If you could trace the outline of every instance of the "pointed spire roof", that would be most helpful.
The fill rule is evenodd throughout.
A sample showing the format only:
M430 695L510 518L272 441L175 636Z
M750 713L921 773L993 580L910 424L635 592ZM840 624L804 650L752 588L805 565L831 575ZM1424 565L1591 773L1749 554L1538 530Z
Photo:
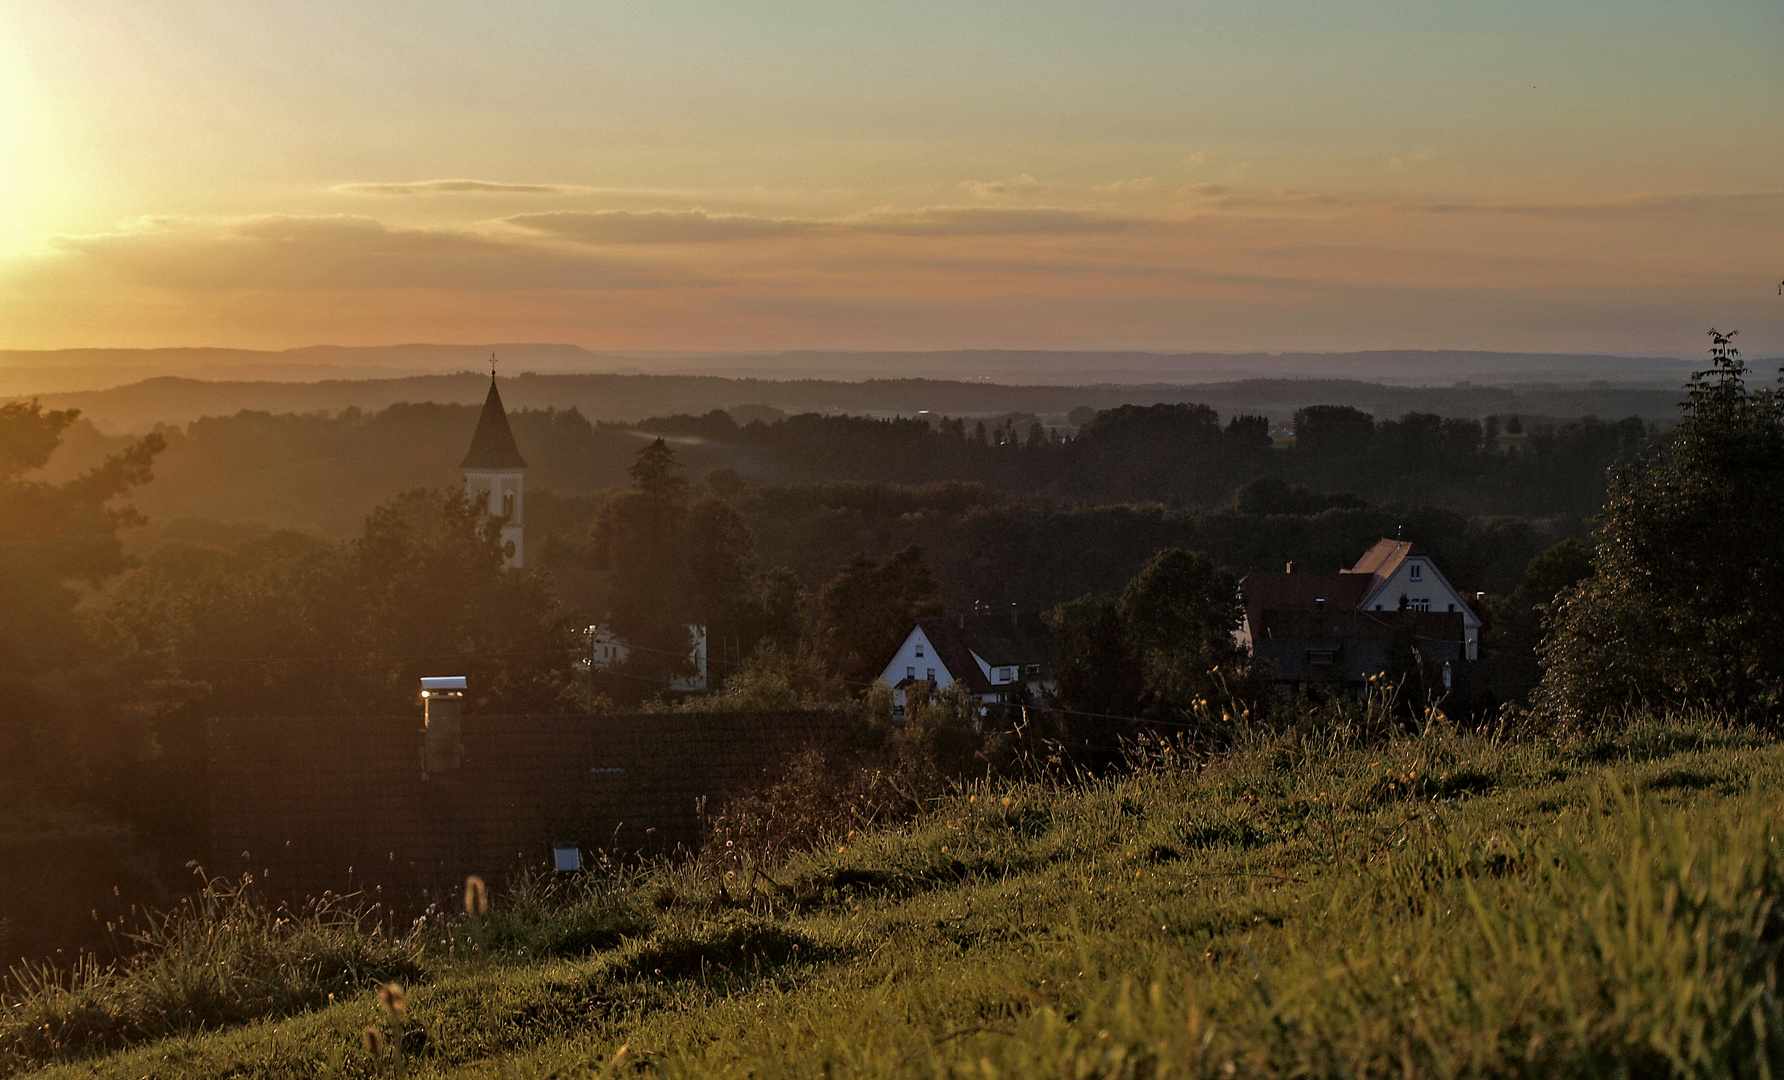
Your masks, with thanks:
M492 373L491 383L470 448L460 467L465 469L502 470L526 468L526 464L515 443L502 401Z

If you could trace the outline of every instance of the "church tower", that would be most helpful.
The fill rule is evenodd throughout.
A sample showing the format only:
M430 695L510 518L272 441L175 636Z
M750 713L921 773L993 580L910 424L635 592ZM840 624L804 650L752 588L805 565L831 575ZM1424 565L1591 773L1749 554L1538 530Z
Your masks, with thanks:
M521 568L524 558L523 527L525 462L518 450L496 385L493 367L491 383L469 451L461 463L464 472L467 498L474 502L487 495L487 511L508 518L501 530L502 548L506 567Z

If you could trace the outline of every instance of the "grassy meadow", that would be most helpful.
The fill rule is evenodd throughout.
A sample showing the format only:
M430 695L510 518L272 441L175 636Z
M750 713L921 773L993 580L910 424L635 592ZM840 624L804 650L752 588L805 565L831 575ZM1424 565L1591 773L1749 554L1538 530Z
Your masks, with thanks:
M158 926L133 964L13 987L0 1017L0 1074L60 1077L696 1077L1769 1076L1784 1070L1784 1014L1775 995L1784 883L1784 744L1702 718L1643 719L1610 736L1489 740L1444 727L1372 741L1303 733L1259 735L1212 759L1157 752L1121 777L965 785L904 825L835 833L766 867L722 847L693 861L597 873L494 896L486 917L438 914L393 937L330 907L279 917L216 885Z

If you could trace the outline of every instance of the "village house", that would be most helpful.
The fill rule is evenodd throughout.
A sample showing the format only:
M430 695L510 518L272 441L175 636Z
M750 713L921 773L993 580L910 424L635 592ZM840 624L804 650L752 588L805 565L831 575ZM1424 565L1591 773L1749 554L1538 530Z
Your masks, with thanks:
M697 693L709 690L708 659L708 631L705 625L689 624L687 628L689 636L688 673L670 678L668 687L673 693ZM630 646L605 623L586 627L589 651L585 663L593 669L603 671L615 669L623 665L630 656Z
M1446 690L1464 677L1466 666L1477 660L1481 620L1421 547L1407 541L1382 539L1348 569L1333 573L1300 573L1291 562L1283 573L1251 573L1240 583L1246 611L1236 639L1257 658L1270 662L1277 687L1285 692L1337 685L1359 687L1386 669L1395 638L1416 640L1419 653L1434 664L1441 664Z
M1052 692L1052 636L1037 614L1019 614L1013 607L1009 614L974 613L919 618L879 676L893 690L895 710L903 711L908 687L924 682L937 691L958 682L972 695L987 704L1013 702Z

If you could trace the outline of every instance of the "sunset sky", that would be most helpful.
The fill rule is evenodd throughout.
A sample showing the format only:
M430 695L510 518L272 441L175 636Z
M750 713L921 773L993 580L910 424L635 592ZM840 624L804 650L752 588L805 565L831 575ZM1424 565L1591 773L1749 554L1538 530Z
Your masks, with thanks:
M360 3L2 0L0 26L0 348L558 341L600 349L969 348L1315 349L1454 348L1671 353L1697 351L1707 325L1738 326L1752 351L1784 350L1784 13L1777 0L1462 3L1431 0L1037 3L653 2Z

